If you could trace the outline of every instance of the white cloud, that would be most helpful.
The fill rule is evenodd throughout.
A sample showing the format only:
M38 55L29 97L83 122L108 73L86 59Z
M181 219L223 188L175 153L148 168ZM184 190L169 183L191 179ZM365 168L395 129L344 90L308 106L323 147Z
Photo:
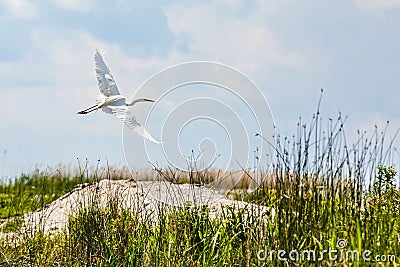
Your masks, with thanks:
M112 40L102 41L87 31L60 29L56 31L52 28L37 28L32 31L32 38L31 49L27 52L27 56L17 61L0 62L0 73L6 75L11 87L14 80L24 83L19 90L30 90L29 99L20 100L22 107L31 103L42 103L43 97L51 100L46 104L46 108L41 105L29 114L36 117L36 125L40 125L42 120L52 121L61 127L73 118L71 114L93 103L97 92L97 83L95 78L93 56L96 48L100 48L106 51L105 59L111 70L123 94L129 99L137 88L148 78L156 72L175 64L190 60L212 60L224 62L240 69L254 77L255 73L265 73L276 64L298 68L309 68L309 59L299 51L286 51L279 41L269 29L267 24L264 20L265 15L271 12L269 7L261 3L244 16L238 11L240 4L217 1L212 6L201 4L178 4L165 10L169 27L174 34L178 41L167 56L153 55L141 58L133 56L129 57L118 44L113 44ZM77 9L85 7L74 1L63 2L63 7ZM179 48L179 41L187 42L189 53ZM25 109L21 109L19 114L9 114L16 117L21 118L27 114ZM95 122L100 116L87 118L87 123ZM90 127L95 130L104 128L104 125L97 124ZM42 116L48 110L57 110L62 113L52 113ZM101 116L101 120L110 120L105 116ZM41 94L35 94L34 90L40 90ZM147 97L154 98L150 91ZM30 89L21 88L27 85ZM0 105L4 102L0 98ZM9 106L7 112L11 111Z
M355 5L359 8L371 10L387 10L400 8L400 0L355 0Z
M99 5L96 0L87 0L83 1L79 0L54 0L54 2L59 8L71 11L84 13L87 12L91 11L91 10Z
M20 59L13 61L0 61L0 75L5 78L2 82L2 87L7 88L6 97L0 98L0 114L4 114L7 119L2 124L0 128L9 128L22 127L30 131L39 129L46 125L51 125L60 129L67 128L74 124L77 130L96 132L101 132L107 124L121 126L118 120L112 118L100 112L96 115L88 116L83 120L77 117L76 112L93 104L98 91L96 78L94 70L94 54L97 48L106 50L105 59L111 70L123 94L129 99L142 82L161 68L169 66L165 61L156 57L144 58L127 57L119 45L103 41L96 38L89 32L81 30L70 30L56 31L45 28L32 29L31 47ZM110 127L118 136L121 131L121 127Z
M2 5L7 9L8 13L6 16L8 17L22 19L32 19L37 17L38 15L38 11L32 3L26 0L0 0L0 5Z
M310 68L310 59L300 51L287 51L270 29L268 23L268 15L274 9L261 1L253 8L247 12L241 12L237 10L241 8L239 2L223 0L211 3L187 2L178 4L165 8L165 12L169 28L175 34L177 41L177 46L182 46L186 47L188 51L187 55L197 56L197 59L205 59L218 60L229 64L233 64L245 71L263 68L264 74L267 70L267 66L276 65L281 65L304 69Z
M165 11L170 29L175 34L178 44L172 48L167 56L154 55L142 58L134 57L128 57L119 45L97 39L89 32L82 30L50 30L46 28L39 28L32 30L32 39L31 48L26 57L16 61L0 62L0 72L8 79L10 87L15 80L33 87L37 86L57 94L67 105L80 108L93 102L96 92L93 57L96 47L106 50L105 58L122 92L128 99L138 87L148 78L156 72L175 64L190 60L214 60L233 65L246 73L252 71L265 73L267 68L274 64L278 64L300 68L308 68L308 58L299 51L286 51L268 28L263 18L272 9L261 3L245 16L239 15L240 4L232 0L227 4L227 0L220 0L211 5L197 4L179 4L166 9ZM63 6L76 9L83 8L85 4L79 5L80 1L60 1L55 2ZM179 46L180 38L187 42L190 52L182 51ZM78 97L67 97L73 95Z
M24 57L14 61L0 61L0 73L4 78L2 87L7 88L6 97L0 99L0 112L6 115L9 123L13 124L17 123L26 129L33 130L49 123L53 125L63 126L64 119L69 117L81 107L91 104L90 100L94 101L96 84L94 71L89 67L93 66L93 56L96 46L107 46L85 32L65 31L59 34L36 28L32 33L31 49L25 53ZM9 126L5 122L4 127Z

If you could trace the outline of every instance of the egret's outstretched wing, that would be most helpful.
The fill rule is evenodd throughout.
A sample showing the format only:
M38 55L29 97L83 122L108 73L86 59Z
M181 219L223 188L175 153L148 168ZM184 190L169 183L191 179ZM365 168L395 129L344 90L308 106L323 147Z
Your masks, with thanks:
M136 119L134 115L131 110L128 109L125 117L124 123L127 127L131 129L136 133L144 138L148 139L148 140L157 144L161 144L163 142L160 142L153 138L151 135L144 126L141 125Z
M105 63L102 56L103 52L96 50L95 59L95 67L96 75L98 82L99 89L101 93L102 94L107 97L120 94L120 93L117 86L115 81L109 69Z
M103 106L102 111L109 114L115 115L115 113L112 108L111 108L108 106L104 107Z
M161 144L163 142L158 141L152 137L145 127L140 124L136 119L132 111L128 109L128 107L119 106L113 107L115 106L110 106L109 108L115 116L121 120L127 127L131 129L137 134L148 140L157 144Z

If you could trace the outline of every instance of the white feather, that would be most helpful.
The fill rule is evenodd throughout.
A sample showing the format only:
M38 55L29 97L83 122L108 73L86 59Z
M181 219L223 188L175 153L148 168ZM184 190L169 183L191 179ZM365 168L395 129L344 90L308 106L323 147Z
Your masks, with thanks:
M137 134L150 141L158 144L162 144L162 142L157 140L151 136L151 135L146 128L139 123L136 119L132 111L127 108L129 107L117 107L109 106L110 110L111 110L113 115L114 115L122 121L128 128L132 130Z

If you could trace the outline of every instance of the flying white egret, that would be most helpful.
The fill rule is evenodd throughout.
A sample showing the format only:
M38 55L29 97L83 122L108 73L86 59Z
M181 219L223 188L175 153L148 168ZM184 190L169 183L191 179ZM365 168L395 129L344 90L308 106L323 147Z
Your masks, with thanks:
M154 102L154 100L143 98L139 98L129 103L126 102L126 98L121 95L114 79L109 69L103 60L102 53L96 50L95 59L95 69L100 92L96 99L96 105L93 106L78 112L78 114L87 114L93 111L100 109L105 112L113 115L122 120L125 125L139 135L155 143L159 144L162 143L153 138L150 134L136 119L133 113L128 107L140 102Z

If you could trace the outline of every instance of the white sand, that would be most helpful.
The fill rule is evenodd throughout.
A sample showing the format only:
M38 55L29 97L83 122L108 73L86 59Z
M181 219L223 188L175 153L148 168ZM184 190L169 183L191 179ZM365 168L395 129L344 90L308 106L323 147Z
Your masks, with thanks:
M266 218L273 219L276 212L268 207L255 205L240 201L236 201L229 199L215 191L204 187L186 184L182 184L178 185L162 181L155 182L149 181L141 182L137 182L126 180L103 180L97 183L77 185L72 191L62 196L42 209L26 214L22 217L26 223L20 230L21 235L21 232L42 230L46 233L62 230L66 228L68 221L68 216L72 215L83 208L96 205L101 208L104 208L111 203L116 207L129 210L133 212L138 212L143 219L150 222L156 222L158 217L160 202L166 203L165 208L182 205L193 206L201 205L208 207L211 218L216 218L226 207L231 207L236 211L243 209L252 213L252 218L261 216ZM8 234L0 233L0 239L16 234Z

